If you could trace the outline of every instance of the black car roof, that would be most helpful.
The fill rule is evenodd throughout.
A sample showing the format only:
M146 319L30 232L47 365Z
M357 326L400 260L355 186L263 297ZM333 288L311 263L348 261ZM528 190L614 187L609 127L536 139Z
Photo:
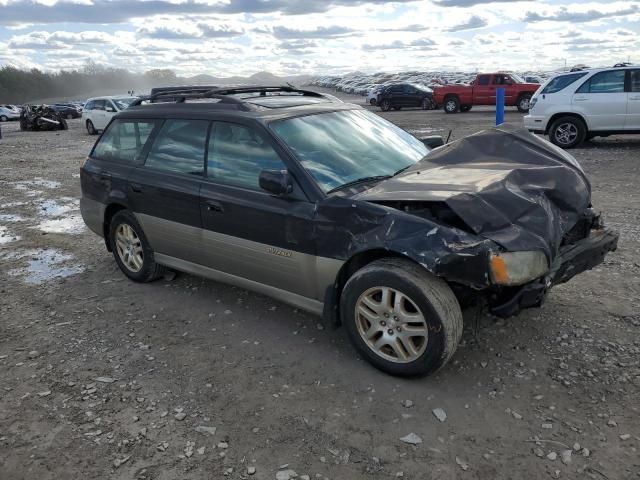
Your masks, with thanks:
M206 91L200 86L166 90L139 99L119 115L120 118L130 118L143 116L147 118L161 118L165 116L197 115L202 118L206 118L208 114L239 116L266 119L284 118L323 112L362 108L355 105L344 103L332 96L288 86L275 87L271 86L260 86L217 88Z

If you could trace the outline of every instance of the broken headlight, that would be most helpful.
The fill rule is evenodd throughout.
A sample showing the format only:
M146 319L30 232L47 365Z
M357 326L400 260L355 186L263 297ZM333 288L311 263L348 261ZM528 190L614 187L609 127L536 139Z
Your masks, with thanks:
M537 251L521 251L519 252L505 252L491 255L490 260L490 267L493 283L500 285L511 286L521 285L542 276L547 272L549 267L547 257L543 252Z

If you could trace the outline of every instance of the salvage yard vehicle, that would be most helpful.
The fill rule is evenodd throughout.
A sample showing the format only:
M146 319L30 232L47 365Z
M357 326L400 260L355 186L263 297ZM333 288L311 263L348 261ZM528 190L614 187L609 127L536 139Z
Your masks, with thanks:
M529 101L540 85L533 83L527 83L516 74L508 73L490 73L488 74L480 74L468 85L445 85L434 88L434 99L436 104L443 107L445 112L450 114L470 111L473 105L496 105L496 88L505 88L505 106L516 106L519 112L526 113L529 109Z
M75 105L71 104L63 103L56 104L52 104L51 107L59 113L66 119L71 119L80 118L82 114L82 110Z
M379 90L376 99L376 104L379 105L382 111L389 111L390 109L399 110L404 107L419 107L425 110L433 108L434 104L433 97L433 91L427 87L406 83L399 83L386 86Z
M548 134L551 142L562 148L574 148L584 141L599 136L608 136L614 134L640 134L640 66L624 66L602 69L580 70L555 76L544 84L531 100L531 113L524 117L524 127L535 133Z
M485 308L495 315L509 317L526 308L540 305L551 287L601 263L607 253L616 249L618 234L606 228L591 204L590 183L575 158L526 131L499 127L444 145L441 137L419 139L361 107L340 102L315 92L286 87L244 87L189 93L164 92L139 101L114 117L81 166L81 213L89 229L103 237L122 273L135 282L146 282L159 278L167 267L257 291L324 317L326 321L344 325L356 350L377 368L394 375L425 375L439 369L453 356L463 331L462 308ZM176 99L170 103L156 102L169 97Z
M125 96L106 96L88 99L83 108L82 115L83 122L89 134L94 135L103 130L115 114L128 108L130 104L134 102L139 97Z
M48 105L25 105L20 115L20 130L25 131L39 131L62 130L67 130L68 126L66 121L60 113Z

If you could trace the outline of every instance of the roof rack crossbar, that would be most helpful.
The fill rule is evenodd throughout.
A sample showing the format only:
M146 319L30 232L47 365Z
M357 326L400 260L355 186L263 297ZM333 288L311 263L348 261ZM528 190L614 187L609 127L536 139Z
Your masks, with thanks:
M235 104L245 110L252 110L245 99L234 97L232 95L247 93L257 93L261 96L267 96L268 93L274 93L278 92L300 94L304 96L330 99L324 94L308 90L299 89L289 86L255 86L219 88L199 87L195 86L177 90L168 90L159 92L149 96L141 97L132 103L131 106L137 106L146 101L152 101L164 98L174 99L175 103L183 103L188 99L211 98L219 99L221 103Z

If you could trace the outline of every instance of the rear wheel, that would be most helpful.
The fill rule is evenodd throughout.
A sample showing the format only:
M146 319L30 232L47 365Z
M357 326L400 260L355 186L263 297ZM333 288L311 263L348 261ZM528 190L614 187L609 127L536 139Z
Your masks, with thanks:
M460 103L457 97L455 96L450 96L445 99L444 105L444 109L445 113L450 114L457 113L460 109Z
M389 99L384 99L381 103L381 105L380 106L382 111L389 111L391 108L391 103Z
M587 128L583 121L579 118L571 116L561 117L554 121L549 130L549 138L552 143L562 148L569 149L581 144L585 140L587 133Z
M359 270L347 281L341 296L341 315L351 341L360 354L376 367L390 374L402 376L427 375L445 365L455 351L461 337L463 327L461 310L455 295L443 280L431 275L419 265L405 259L388 258L373 262Z
M154 254L141 227L132 213L123 210L116 213L111 220L109 231L109 238L110 246L117 264L125 275L132 280L138 282L148 282L156 279L165 272L165 268L157 264L154 259Z
M529 111L530 107L531 94L525 94L521 96L520 96L517 103L517 108L520 113L526 113Z

